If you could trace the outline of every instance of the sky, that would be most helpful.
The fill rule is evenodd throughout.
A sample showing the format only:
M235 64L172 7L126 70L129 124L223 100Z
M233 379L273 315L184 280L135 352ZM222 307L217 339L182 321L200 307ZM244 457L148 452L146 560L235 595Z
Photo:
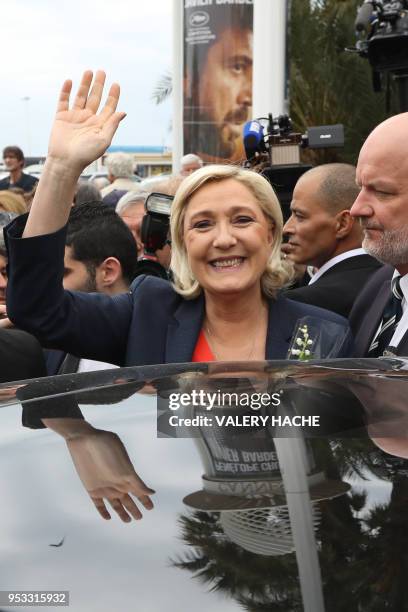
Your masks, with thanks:
M171 69L172 53L172 0L61 0L14 0L2 6L2 58L0 71L2 88L0 107L0 148L9 145L19 145L27 155L46 155L48 137L54 114L59 90L65 78L72 78L75 90L84 69L104 69L107 73L107 82L118 81L122 91L119 109L127 113L112 143L116 145L171 145L171 100L157 106L152 99L152 92L161 75Z

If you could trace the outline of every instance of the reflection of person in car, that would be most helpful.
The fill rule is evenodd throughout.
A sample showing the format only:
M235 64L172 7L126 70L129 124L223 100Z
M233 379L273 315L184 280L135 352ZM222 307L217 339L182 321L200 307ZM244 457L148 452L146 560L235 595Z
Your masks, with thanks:
M231 10L227 11L224 24L222 14L223 8L217 7L214 20L215 40L201 45L195 44L191 51L192 56L190 64L186 66L184 87L185 91L185 106L184 117L187 129L184 150L195 150L204 161L214 161L226 159L233 161L242 159L244 152L242 142L242 131L244 123L251 118L252 96L252 13L252 7L241 7L241 11L236 13L237 21L231 21Z
M154 507L149 495L155 493L140 478L134 469L125 447L116 433L95 428L86 421L81 419L65 418L56 418L48 419L44 418L43 423L64 438L70 453L77 472L85 488L102 518L109 520L111 518L104 501L104 497L123 522L130 522L132 517L137 520L142 518L142 514L132 497L133 494L148 511Z

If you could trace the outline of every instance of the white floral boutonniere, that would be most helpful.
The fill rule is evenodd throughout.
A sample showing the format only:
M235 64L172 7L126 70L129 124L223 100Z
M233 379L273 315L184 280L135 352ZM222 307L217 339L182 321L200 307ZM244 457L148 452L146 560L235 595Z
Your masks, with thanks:
M308 325L304 324L298 328L298 332L293 342L292 346L290 350L290 359L297 359L301 361L307 361L314 358L311 349L314 340L310 337Z
M327 320L314 316L306 316L297 320L293 332L289 345L287 356L288 359L306 362L312 360L331 359L339 357L345 345L349 351L353 345L350 329L344 324L333 321Z

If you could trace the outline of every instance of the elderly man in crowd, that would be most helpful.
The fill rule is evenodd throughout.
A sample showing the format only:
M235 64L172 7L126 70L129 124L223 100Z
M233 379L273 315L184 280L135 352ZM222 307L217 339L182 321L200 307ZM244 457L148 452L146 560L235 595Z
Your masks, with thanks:
M183 156L180 161L180 176L184 177L189 176L193 172L197 170L203 166L203 160L197 155L191 153Z
M184 179L184 177L179 175L170 177L165 179L159 177L156 181L149 183L148 190L138 193L133 192L125 194L119 201L116 207L116 212L129 227L136 241L138 249L138 255L141 256L143 252L143 245L141 235L142 222L145 214L145 203L149 194L154 192L172 196L174 196L178 188ZM171 252L170 246L167 244L161 249L156 252L157 260L165 269L169 269Z
M140 187L134 173L135 165L132 157L128 154L118 152L109 154L106 161L106 165L108 170L108 178L111 184L101 190L103 202L108 205L115 207L121 197L128 191L140 191Z
M399 355L408 355L408 181L408 112L390 118L376 127L366 140L360 152L357 168L357 180L360 192L350 212L352 216L359 219L363 232L363 246L366 251L385 264L369 281L358 298L350 315L350 322L355 335L357 354L372 357L380 356L386 351Z
M128 226L134 237L136 242L138 255L142 255L143 247L141 237L141 231L142 221L145 214L145 202L148 195L146 192L134 193L136 192L129 192L121 197L116 207L116 212L126 224Z
M350 214L350 210L358 194L356 182L356 169L352 165L336 163L319 166L305 173L298 181L294 190L291 206L291 216L284 227L284 232L289 240L282 248L295 264L304 264L317 269L307 286L289 290L286 297L325 308L347 317L359 292L370 277L381 265L377 260L367 254L361 247L362 236L359 224Z

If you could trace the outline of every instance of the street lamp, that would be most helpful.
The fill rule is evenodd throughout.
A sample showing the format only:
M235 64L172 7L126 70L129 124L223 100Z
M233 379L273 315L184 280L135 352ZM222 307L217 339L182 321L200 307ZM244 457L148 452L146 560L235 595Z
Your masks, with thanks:
M29 96L25 96L20 99L26 104L24 104L25 110L26 135L27 141L27 153L29 157L31 154L31 137L30 124L29 103L31 98Z

